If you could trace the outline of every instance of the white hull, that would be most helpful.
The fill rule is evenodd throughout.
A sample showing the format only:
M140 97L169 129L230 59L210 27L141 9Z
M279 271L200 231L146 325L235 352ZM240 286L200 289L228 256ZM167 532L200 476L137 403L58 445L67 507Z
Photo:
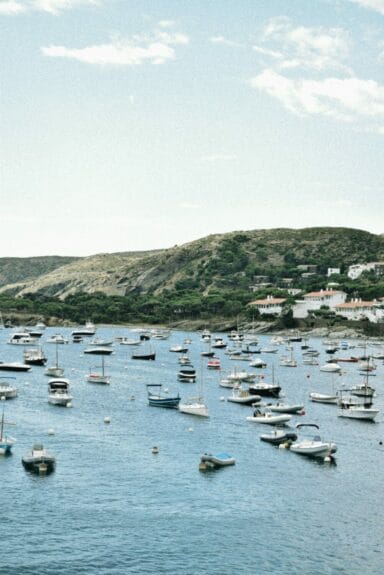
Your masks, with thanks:
M292 416L287 414L276 415L272 414L262 414L258 416L249 416L246 418L248 422L249 421L257 423L274 425L286 423L291 420Z
M313 392L309 395L310 400L314 402L330 404L335 404L339 401L336 395L326 394L324 394Z
M200 403L193 403L189 404L179 404L178 408L180 412L192 415L203 417L209 417L208 408L204 404Z
M87 376L87 381L91 383L104 384L109 384L110 382L110 377L108 376L95 374L91 374Z
M73 399L71 395L66 394L52 393L54 394L50 394L48 398L48 402L53 405L63 406L66 407L72 400Z
M276 405L270 405L269 408L271 412L283 413L287 414L292 413L292 414L300 412L304 409L304 405L300 404L294 405L285 404L281 403L277 403Z
M45 370L44 374L50 377L62 377L64 374L64 369L59 367L49 367Z
M355 406L350 406L350 407L339 410L338 415L340 417L357 419L364 420L368 420L373 421L378 414L379 410L371 408L367 408Z
M336 445L332 443L324 443L320 441L312 441L303 441L296 443L291 444L290 449L292 451L299 454L315 457L325 457L336 451Z

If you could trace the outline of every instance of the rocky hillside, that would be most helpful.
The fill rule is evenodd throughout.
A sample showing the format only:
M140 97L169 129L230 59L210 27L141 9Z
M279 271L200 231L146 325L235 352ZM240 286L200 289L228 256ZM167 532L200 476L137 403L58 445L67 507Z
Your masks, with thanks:
M315 228L242 231L213 235L173 248L148 252L134 252L110 254L101 254L84 258L18 258L0 259L0 292L18 295L37 293L63 298L72 293L79 291L90 293L100 291L110 295L125 295L131 293L161 293L164 289L185 288L207 292L213 287L248 287L257 275L266 275L275 278L299 275L298 265L317 264L320 273L325 273L328 267L340 267L343 272L350 264L384 260L384 236L350 228Z

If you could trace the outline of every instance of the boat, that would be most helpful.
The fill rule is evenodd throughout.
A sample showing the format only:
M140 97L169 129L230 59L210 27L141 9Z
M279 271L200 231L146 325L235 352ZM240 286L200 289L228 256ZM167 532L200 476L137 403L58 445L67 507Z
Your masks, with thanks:
M169 350L170 352L183 353L187 353L189 348L182 345L174 345L176 346L172 346Z
M227 397L227 401L244 405L252 405L258 403L261 399L261 395L251 394L249 390L241 387L234 387L231 396Z
M320 371L333 373L340 372L341 370L341 366L335 362L329 362L319 367Z
M192 397L182 403L179 403L178 407L179 411L186 414L193 415L201 417L209 417L209 413L208 408L204 400L204 387L203 370L203 366L201 366L201 373L198 396Z
M283 429L273 429L270 433L261 435L259 440L276 445L285 444L288 446L293 442L297 440L297 433L287 431Z
M252 415L245 418L249 421L257 423L273 425L284 424L290 421L293 415L287 414L276 414L269 410L271 409L260 410L257 406Z
M2 416L0 426L0 455L6 455L11 453L11 450L16 441L16 439L10 436L6 435L4 431L5 425L10 424L9 422L7 423L4 418L4 408L3 406Z
M184 365L191 365L191 361L188 355L180 355L178 359L179 364Z
M265 368L267 365L267 363L263 360L259 358L254 358L249 364L250 367L261 368Z
M64 378L52 378L48 383L48 402L53 405L68 407L71 403L73 398L69 392L69 380Z
M227 347L227 342L226 344L222 338L215 338L215 340L213 344L212 342L212 347L218 349L223 349Z
M114 342L113 341L112 339L105 339L99 338L95 338L88 342L88 345L93 346L102 346L100 347L112 346Z
M256 375L252 373L242 370L238 371L236 368L230 372L227 377L228 381L233 381L234 383L247 382L249 383L254 381L256 379Z
M215 357L210 358L207 363L207 368L210 369L215 369L220 370L221 368L221 363L219 358L214 356Z
M180 369L177 375L178 379L185 382L187 381L194 382L196 379L196 371L192 366L188 368L184 368Z
M176 396L168 396L161 393L162 384L147 384L147 388L148 402L150 406L160 407L167 408L177 408L180 402L180 398L179 394ZM154 392L157 390L157 393Z
M90 372L87 377L87 381L91 383L104 384L109 384L111 379L111 376L105 374L105 365L104 356L102 356L101 371L101 372L90 371Z
M338 398L337 394L332 394L334 393L328 394L324 393L312 392L309 395L309 399L314 402L320 403L335 404L338 402Z
M190 399L183 403L179 403L178 408L180 412L187 414L203 417L209 417L208 407L206 406L202 397L198 396Z
M92 323L89 319L85 324L85 326L83 327L79 327L73 330L71 333L72 336L76 335L85 336L93 336L96 332L96 327L93 322Z
M307 456L322 458L332 457L337 450L336 444L332 442L326 442L321 439L320 435L316 434L310 437L305 435L302 439L299 438L290 445L290 449L292 452ZM295 429L312 428L319 430L319 426L316 424L298 424Z
M72 342L75 343L82 343L83 341L83 336L79 335L76 335L72 336Z
M18 393L16 387L12 386L8 383L7 382L10 378L8 377L6 378L0 378L1 379L8 379L4 383L0 383L0 400L4 400L11 399L17 397Z
M64 368L63 368L59 366L58 355L58 348L59 342L56 342L55 355L55 364L52 366L46 368L44 372L45 375L49 377L62 377L64 374Z
M55 334L46 340L45 339L46 343L61 344L68 344L69 342L70 341L61 334Z
M225 452L220 453L216 454L204 453L200 458L200 469L203 470L205 465L205 468L217 469L218 468L230 466L235 464L236 462L235 458L229 454Z
M125 337L118 338L120 339L118 340L120 345L130 345L134 346L141 345L142 341L143 340L137 339L135 339L127 337L123 336Z
M288 404L283 402L279 402L275 404L268 404L270 411L277 413L300 414L302 414L304 409L304 405L302 404Z
M275 382L274 369L273 367L272 372L272 383L264 382L264 376L260 375L255 383L251 384L249 388L250 393L263 396L275 397L279 397L281 389L280 385Z
M10 338L7 342L8 344L15 345L31 345L35 344L39 341L37 337L32 336L29 332L25 331L26 332L16 332L12 334Z
M55 456L48 452L41 443L37 443L32 446L32 450L26 454L22 457L22 464L25 470L35 473L43 475L48 474L54 471L56 463L56 459Z
M84 350L84 354L103 355L110 355L115 352L114 351L112 347L108 346L93 346L95 347L91 347Z
M280 361L280 365L286 367L297 367L297 362L293 356L293 351L291 348L291 352L289 356L282 356Z
M131 359L142 360L155 360L156 358L156 353L152 351L142 352L135 351L137 352L133 352L131 356Z
M23 353L23 357L25 364L30 365L44 366L47 362L47 358L44 353L43 349L40 346L26 349Z
M365 398L365 401L358 397L350 395L346 396L342 394L346 392L351 392L351 390L342 390L338 402L339 407L338 416L343 418L356 419L368 421L374 421L379 412L379 410L373 407L372 397Z
M17 362L8 362L10 363L4 362L0 362L0 370L4 371L25 372L30 370L32 366L23 363Z

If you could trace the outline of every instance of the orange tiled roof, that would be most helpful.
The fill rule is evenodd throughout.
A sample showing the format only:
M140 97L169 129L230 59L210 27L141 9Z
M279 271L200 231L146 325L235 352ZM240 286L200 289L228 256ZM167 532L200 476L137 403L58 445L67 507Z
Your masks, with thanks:
M323 291L312 292L305 294L304 297L314 297L329 296L342 293L344 293L339 290L321 290Z
M250 305L267 305L272 304L276 305L284 303L286 300L286 298L269 298L271 299L266 299L256 300L252 302L250 302Z

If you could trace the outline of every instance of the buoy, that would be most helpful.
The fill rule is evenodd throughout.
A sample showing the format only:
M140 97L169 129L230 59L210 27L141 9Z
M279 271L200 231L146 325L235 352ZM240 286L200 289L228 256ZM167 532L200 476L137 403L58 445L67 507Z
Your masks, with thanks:
M152 453L154 454L158 454L159 450L157 446L153 446L155 447L152 447Z
M195 430L191 427L189 428L188 429L189 432L193 432Z
M55 431L54 428L50 428L49 430L48 428L48 435L55 435Z
M324 457L324 462L331 462L332 460L331 456L327 455L329 456Z
M279 444L279 449L284 449L288 448L288 443L286 442Z
M207 469L207 467L205 463L204 462L200 462L199 467L199 471L206 471Z
M220 401L225 401L226 398L223 396L221 396L220 399Z
M66 405L67 408L71 408L72 406L72 402L68 402Z
M135 400L135 396L134 395L130 395L132 396L129 396L129 398L131 401Z
M105 418L104 416L104 423L110 423L111 421L111 420L110 416L106 416Z
M1 395L1 401L5 401L6 399L7 398L3 395L2 397Z

